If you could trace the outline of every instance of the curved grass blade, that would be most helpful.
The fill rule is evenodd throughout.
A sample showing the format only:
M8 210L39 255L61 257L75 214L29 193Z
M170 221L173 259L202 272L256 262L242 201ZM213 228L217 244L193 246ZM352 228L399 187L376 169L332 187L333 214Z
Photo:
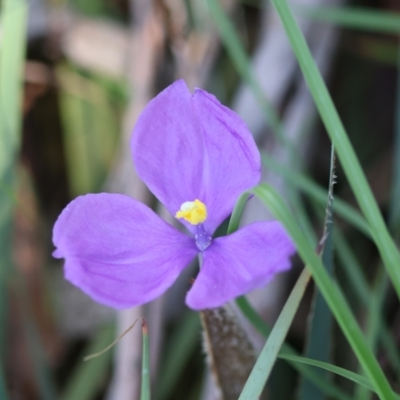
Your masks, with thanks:
M302 363L308 365L317 367L327 371L332 372L356 383L361 386L373 391L374 388L366 377L340 367L324 362L317 360L311 359L306 357L296 356L284 354L279 354L278 358L292 361L296 363Z
M274 215L277 219L281 221L292 238L296 245L299 255L310 270L319 289L323 295L342 330L379 396L383 399L393 399L394 396L390 386L377 361L368 346L355 318L351 312L341 291L333 282L325 270L321 261L310 246L299 228L291 216L290 212L281 198L274 189L266 185L260 185L254 189L255 194L259 197Z
M267 340L248 379L238 400L252 400L260 397L266 382L275 363L280 349L284 341L290 326L292 322L304 293L310 278L310 274L306 268L302 272L294 287Z
M274 160L264 152L261 153L263 163L266 167L281 175L295 187L300 189L319 203L325 205L326 203L326 189L321 187L306 175L290 169ZM335 201L333 207L334 212L343 219L358 229L364 234L369 237L371 236L368 224L364 218L359 212L358 210L339 198L335 198Z
M150 385L150 365L149 344L149 340L147 323L143 317L142 319L142 370L141 389L140 400L150 400L151 396Z
M228 227L227 232L228 235L234 232L239 228L239 224L245 207L249 198L250 194L249 192L245 192L240 195L240 196L236 203L230 219Z
M319 71L312 57L303 35L296 22L290 10L286 0L271 0L285 28L287 35L309 88L325 126L334 145L348 180L360 207L370 227L370 231L399 298L400 296L400 254L389 233L367 180L334 105Z
M220 32L221 38L232 61L241 77L251 88L260 106L264 111L267 124L269 125L279 141L289 149L292 147L283 133L282 125L276 112L265 96L257 82L251 69L248 57L242 45L237 32L221 6L219 1L213 0L206 0L211 16L215 22L215 26Z
M384 33L400 33L400 15L393 12L387 12L361 7L320 7L304 6L297 5L293 9L297 15L316 20L331 23L343 27L347 27L353 29L363 30Z
M331 350L332 322L332 315L326 302L319 290L316 286L313 302L308 320L309 320L309 331L307 336L306 349L306 356L310 359L317 359L323 362L329 362ZM332 230L333 224L332 219L333 193L335 181L335 159L334 148L333 145L331 151L330 178L323 236L319 245L322 253L322 262L328 274L333 276L333 259ZM308 380L302 379L299 398L303 400L313 399L314 400L324 400L324 392L319 389ZM323 375L328 379L327 373Z

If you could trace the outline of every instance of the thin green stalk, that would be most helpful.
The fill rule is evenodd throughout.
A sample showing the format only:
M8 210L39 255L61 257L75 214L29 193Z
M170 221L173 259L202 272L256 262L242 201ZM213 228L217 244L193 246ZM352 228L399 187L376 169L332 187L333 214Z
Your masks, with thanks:
M261 395L263 389L278 355L297 310L310 278L309 271L305 268L301 274L292 291L265 344L247 381L238 400L249 400L258 399Z
M140 400L151 400L150 383L150 365L149 344L149 340L148 329L146 321L142 317L142 368L141 389Z
M400 297L400 254L389 233L367 180L333 103L320 73L312 57L303 35L296 22L290 10L286 0L271 0L283 24L308 86L330 137L335 147L345 173L362 211L369 225L371 234L381 256L398 296Z
M299 255L310 270L319 289L323 295L342 330L359 360L379 396L383 399L394 399L394 395L388 382L375 357L369 348L353 314L351 312L341 291L334 283L325 270L319 257L315 254L314 249L310 246L294 220L291 216L289 210L275 190L266 185L260 185L254 189L255 194L259 197L274 215L277 219L281 221L292 238L297 248Z

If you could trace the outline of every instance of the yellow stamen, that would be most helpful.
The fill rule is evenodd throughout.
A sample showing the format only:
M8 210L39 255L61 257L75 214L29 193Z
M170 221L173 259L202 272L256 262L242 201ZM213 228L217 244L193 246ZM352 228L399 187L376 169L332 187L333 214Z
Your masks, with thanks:
M184 202L181 206L179 211L175 215L176 218L182 218L189 222L189 223L193 225L197 225L205 221L207 217L207 210L205 204L196 198L194 201L190 202L191 201Z

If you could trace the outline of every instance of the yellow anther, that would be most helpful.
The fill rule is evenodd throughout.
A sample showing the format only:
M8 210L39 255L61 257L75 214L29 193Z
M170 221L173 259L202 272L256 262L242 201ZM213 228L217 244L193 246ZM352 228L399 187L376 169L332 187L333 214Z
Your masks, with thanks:
M184 219L193 225L197 225L205 221L207 217L207 210L205 204L196 198L194 201L190 201L184 202L181 206L179 211L175 215L176 218L180 218Z

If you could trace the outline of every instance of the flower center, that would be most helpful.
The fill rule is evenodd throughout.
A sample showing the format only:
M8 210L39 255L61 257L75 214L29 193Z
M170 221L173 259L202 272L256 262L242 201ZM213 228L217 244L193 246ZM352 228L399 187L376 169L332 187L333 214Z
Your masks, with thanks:
M197 225L202 223L206 220L207 216L207 212L206 205L198 199L193 200L195 201L190 201L184 202L181 206L179 211L175 214L175 218L184 219L193 225Z

